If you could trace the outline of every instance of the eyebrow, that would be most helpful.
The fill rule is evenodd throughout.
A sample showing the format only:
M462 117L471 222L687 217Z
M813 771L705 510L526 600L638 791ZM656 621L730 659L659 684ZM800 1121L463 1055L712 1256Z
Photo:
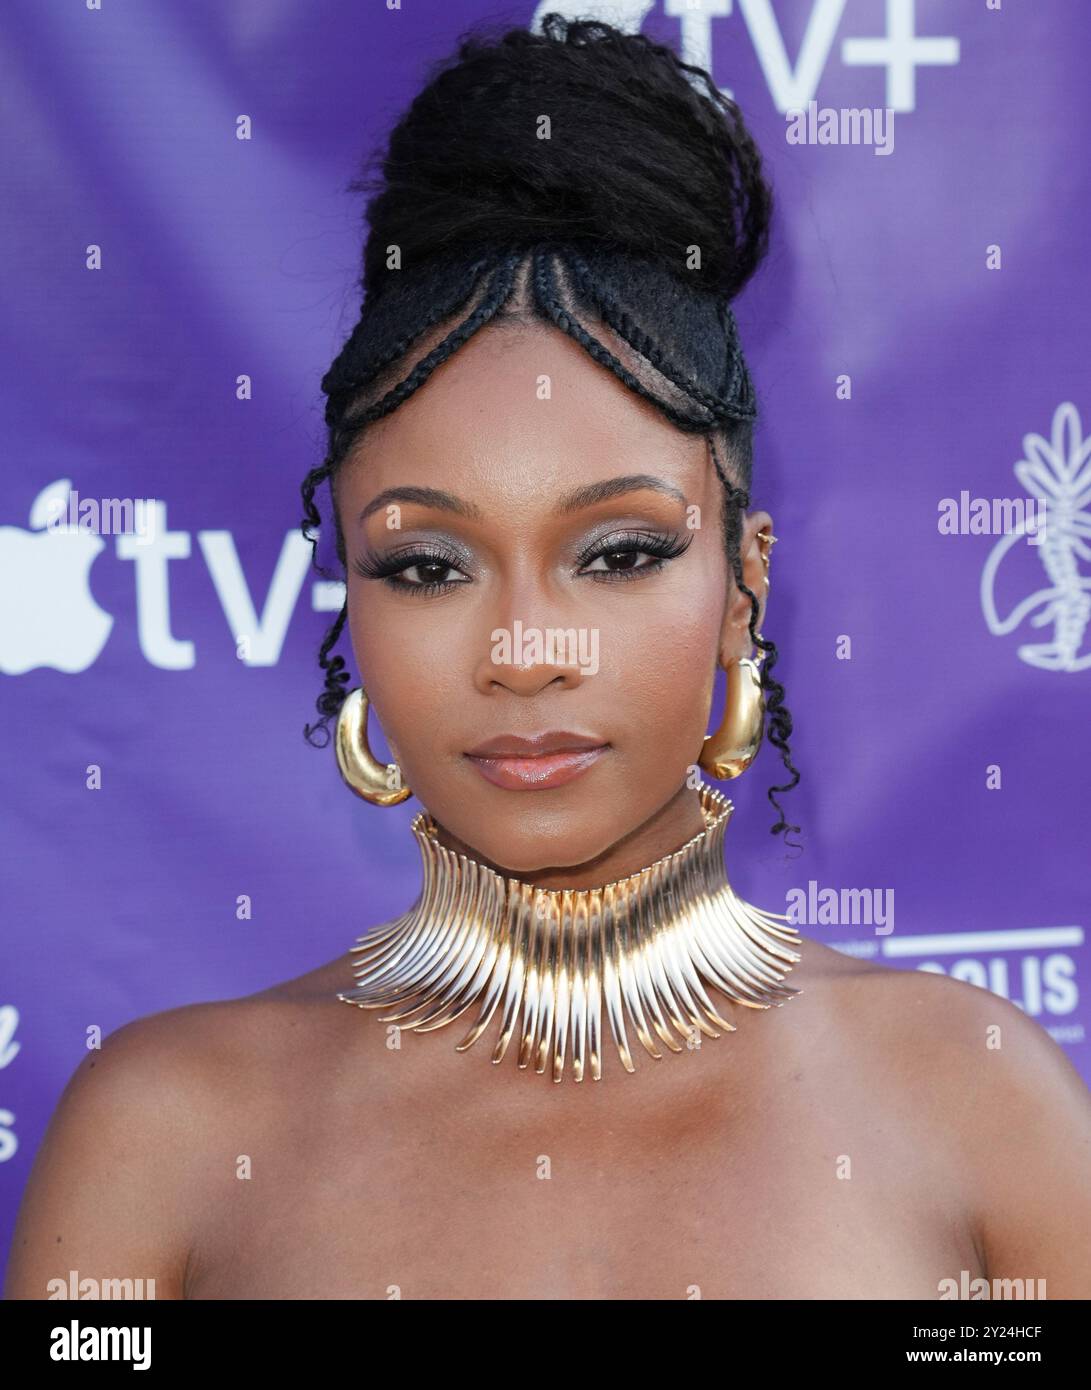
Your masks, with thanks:
M477 521L483 520L482 514L477 507L445 491L428 487L402 486L383 490L365 506L357 518L360 523L377 510L393 502L413 502L436 509L452 512Z
M653 490L686 504L685 494L675 486L653 475L630 474L582 486L561 496L555 506L559 514L568 514L634 491ZM361 523L374 512L393 502L412 502L457 514L476 521L483 521L483 515L476 506L440 489L425 487L403 486L384 490L369 502L361 512L358 519Z

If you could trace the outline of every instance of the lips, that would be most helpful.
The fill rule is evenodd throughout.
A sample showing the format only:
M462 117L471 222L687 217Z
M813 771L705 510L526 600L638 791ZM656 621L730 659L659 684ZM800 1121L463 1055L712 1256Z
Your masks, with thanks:
M543 754L583 750L605 746L606 740L565 731L547 731L542 733L529 736L505 735L484 741L467 751L467 756L478 757L496 756L522 758L535 757Z
M560 786L579 776L596 762L610 747L604 740L567 731L549 731L533 736L505 735L484 741L464 754L483 777L493 784L509 790L540 790Z

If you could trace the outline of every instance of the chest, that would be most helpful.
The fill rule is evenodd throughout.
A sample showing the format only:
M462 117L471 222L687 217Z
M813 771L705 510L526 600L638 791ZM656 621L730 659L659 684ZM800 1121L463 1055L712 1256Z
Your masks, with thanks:
M939 1279L981 1273L949 1187L924 1147L894 1126L832 1104L815 1106L804 1093L734 1109L698 1097L664 1115L649 1092L647 1104L615 1112L572 1114L534 1105L509 1113L472 1106L387 1107L369 1117L356 1108L316 1104L251 1146L249 1175L226 1178L217 1188L187 1297L527 1300L817 1298L936 1298Z

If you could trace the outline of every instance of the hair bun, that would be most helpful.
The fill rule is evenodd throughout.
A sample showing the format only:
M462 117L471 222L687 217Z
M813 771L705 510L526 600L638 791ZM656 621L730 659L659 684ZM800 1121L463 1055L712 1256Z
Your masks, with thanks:
M456 54L438 65L391 135L379 176L356 179L351 188L370 194L363 285L366 296L383 283L390 244L400 247L402 268L416 267L433 256L490 244L519 245L545 240L565 241L652 258L688 282L730 301L742 290L767 250L772 194L763 176L760 156L734 102L724 96L704 71L683 63L671 48L597 20L567 20L554 12L544 17L540 34L518 29L490 39L478 31L463 36Z

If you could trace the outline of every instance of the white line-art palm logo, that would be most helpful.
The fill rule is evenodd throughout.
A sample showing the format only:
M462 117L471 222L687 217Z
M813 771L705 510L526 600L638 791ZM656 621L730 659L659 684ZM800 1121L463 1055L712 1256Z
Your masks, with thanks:
M1091 437L1084 439L1079 413L1072 402L1064 402L1054 412L1051 441L1033 432L1023 437L1024 457L1014 465L1015 474L1028 493L1045 502L1046 523L1036 548L1051 583L1021 600L1004 620L997 612L994 589L997 572L1005 556L1026 533L1026 521L1021 520L993 546L980 579L982 608L989 630L997 636L1012 632L1034 609L1041 609L1029 622L1037 628L1053 623L1052 641L1020 645L1017 655L1029 665L1048 670L1073 672L1091 667L1091 650L1081 651L1091 617L1091 577L1080 573L1079 560L1091 560Z

